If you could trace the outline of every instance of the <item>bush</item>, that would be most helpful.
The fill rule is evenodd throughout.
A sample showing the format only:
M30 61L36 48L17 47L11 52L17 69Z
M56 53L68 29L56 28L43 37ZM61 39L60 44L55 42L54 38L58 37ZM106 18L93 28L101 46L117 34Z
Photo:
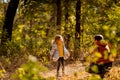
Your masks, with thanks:
M12 76L12 79L19 80L47 80L41 76L40 72L47 70L44 66L37 61L36 57L30 55L29 57L29 61L25 64L23 64L21 68L18 68Z

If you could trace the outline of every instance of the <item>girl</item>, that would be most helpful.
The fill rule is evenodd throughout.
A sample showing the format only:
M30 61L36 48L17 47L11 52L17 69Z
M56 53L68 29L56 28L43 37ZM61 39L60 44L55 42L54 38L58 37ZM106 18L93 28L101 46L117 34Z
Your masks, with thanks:
M64 68L65 64L64 66L64 61L66 58L67 60L70 55L67 49L65 48L63 39L61 35L56 35L54 40L52 44L52 48L50 52L50 59L53 59L53 61L57 61L57 76L61 76L59 74L60 64L62 64L62 73L64 76Z

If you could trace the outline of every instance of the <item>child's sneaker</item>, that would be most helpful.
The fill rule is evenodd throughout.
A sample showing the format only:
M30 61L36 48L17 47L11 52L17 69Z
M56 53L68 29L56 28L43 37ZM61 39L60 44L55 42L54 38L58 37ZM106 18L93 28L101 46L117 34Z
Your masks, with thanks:
M65 72L62 72L62 76L66 76Z
M56 77L60 77L62 76L58 73L57 72Z

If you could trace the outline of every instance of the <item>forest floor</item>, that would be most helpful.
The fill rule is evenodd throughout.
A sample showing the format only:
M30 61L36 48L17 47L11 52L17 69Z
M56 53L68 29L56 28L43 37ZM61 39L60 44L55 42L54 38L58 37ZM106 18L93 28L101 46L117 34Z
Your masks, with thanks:
M56 65L48 65L51 66L48 71L42 73L43 77L48 78L46 79L57 80L83 80L88 79L86 78L90 76L90 74L86 72L85 71L85 67L87 66L79 61L78 61L74 62L75 63L65 65L65 74L63 77L61 73L60 74L61 76L60 77L56 77ZM61 72L62 72L61 68L60 71Z
M40 75L48 80L100 80L102 79L90 79L93 77L97 77L95 76L100 77L97 75L93 75L86 72L85 69L88 65L89 64L88 62L76 61L65 61L65 74L63 77L61 73L60 75L61 75L60 77L56 77L56 66L57 66L56 62L49 62L49 63L45 65L43 65L47 67L47 70L43 72L42 71ZM118 58L118 60L117 58L113 64L113 65L112 69L108 72L110 73L106 75L105 79L102 80L119 80L120 80L120 58ZM7 74L5 74L7 77L3 79L0 79L1 80L12 80L14 79L10 79L12 73L15 73L12 71L8 71ZM60 67L60 72L62 72L61 68ZM14 70L13 67L12 69Z
M84 62L83 64L81 61L75 61L77 62L73 62L70 64L66 64L65 67L65 74L67 75L64 76L56 77L56 63L55 65L49 64L49 67L47 71L42 73L43 77L47 78L48 80L102 80L98 77L100 76L96 75L93 75L86 72L85 69L87 66L89 64ZM101 79L104 80L120 80L120 74L119 76L120 72L120 58L119 60L114 62L113 65L113 66L109 72L107 74L104 79ZM95 77L100 79L95 79L96 78L92 79L90 78ZM61 72L63 71L61 70L60 70Z
M61 76L60 77L56 77L56 64L54 63L49 63L47 66L48 70L47 70L43 72L42 71L40 75L48 80L101 80L101 79L94 79L96 78L90 79L93 77L100 77L97 75L93 75L86 72L85 69L87 67L88 63L83 62L85 63L83 63L79 61L75 61L77 62L73 62L65 65L65 74L63 77L62 74L60 74ZM108 78L102 79L104 80L120 80L120 60L118 64L118 62L116 63L114 63L114 65L110 71L108 75L110 77ZM5 74L9 76L3 79L0 79L1 80L12 80L14 79L10 79L10 74L12 73L7 73L9 74ZM61 72L62 72L61 68L60 71ZM118 65L115 65L116 64Z

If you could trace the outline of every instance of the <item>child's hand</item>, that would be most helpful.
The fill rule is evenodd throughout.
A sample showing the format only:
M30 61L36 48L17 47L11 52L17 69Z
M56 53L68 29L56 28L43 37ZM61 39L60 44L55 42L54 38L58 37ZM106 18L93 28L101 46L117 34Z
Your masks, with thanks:
M50 61L54 60L53 59L51 55L50 57Z

